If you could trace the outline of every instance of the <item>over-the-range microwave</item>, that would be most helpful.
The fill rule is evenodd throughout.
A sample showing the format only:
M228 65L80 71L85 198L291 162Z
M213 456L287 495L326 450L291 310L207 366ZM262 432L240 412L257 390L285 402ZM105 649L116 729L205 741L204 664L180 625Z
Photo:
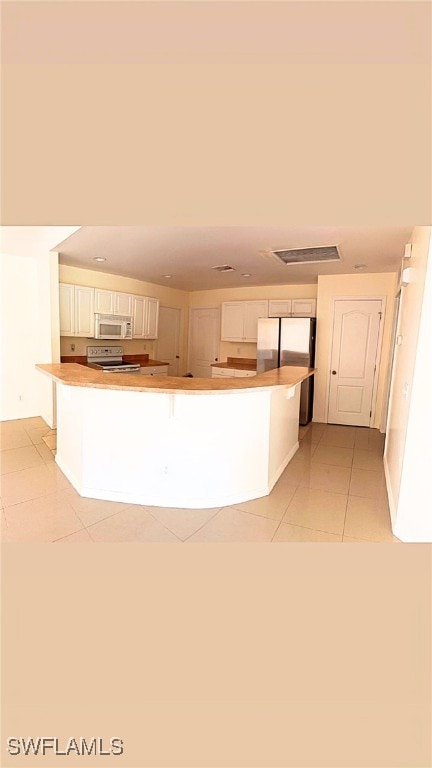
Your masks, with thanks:
M128 316L121 316L95 313L95 329L94 338L99 339L115 340L122 339L132 339L132 317Z

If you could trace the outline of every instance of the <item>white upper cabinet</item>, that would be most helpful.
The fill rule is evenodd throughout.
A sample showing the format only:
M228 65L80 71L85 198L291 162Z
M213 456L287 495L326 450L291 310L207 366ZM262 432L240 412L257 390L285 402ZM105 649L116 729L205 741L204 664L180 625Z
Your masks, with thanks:
M131 316L133 320L133 338L154 339L158 338L159 300L155 298L135 295L61 283L59 287L60 305L60 336L81 336L90 338L94 336L94 313Z
M159 300L154 298L146 297L146 312L145 316L146 326L146 338L153 339L157 339L158 337L159 304Z
M132 316L132 310L133 296L130 294L120 292L110 291L102 289L95 289L95 312L105 314Z
M290 317L292 310L292 300L269 300L269 317Z
M81 336L89 338L94 337L94 289L82 286L75 286L75 336Z
M316 317L316 299L292 299L292 317Z
M293 299L291 300L269 300L269 317L316 317L316 299Z
M243 341L244 335L244 302L227 302L222 304L221 325L221 340L226 341L234 341L239 340Z
M95 307L94 309L95 313L110 314L114 314L114 292L106 290L100 289L95 289Z
M132 296L132 303L133 331L133 338L156 339L158 336L159 300L153 298L141 296Z
M259 301L250 301L228 302L222 303L221 330L221 341L232 341L257 342L257 331L258 319L264 317L268 317L268 300L261 300Z
M60 336L78 336L90 338L94 336L94 289L89 287L66 284L59 284Z
M131 294L121 293L116 292L114 295L114 314L129 316L133 315L132 314L132 307L133 297Z
M68 284L59 284L59 302L60 324L60 336L73 336L75 327L74 315L75 307L75 286Z
M133 321L133 325L132 334L133 338L146 338L145 333L145 297L141 296L133 296L132 315Z

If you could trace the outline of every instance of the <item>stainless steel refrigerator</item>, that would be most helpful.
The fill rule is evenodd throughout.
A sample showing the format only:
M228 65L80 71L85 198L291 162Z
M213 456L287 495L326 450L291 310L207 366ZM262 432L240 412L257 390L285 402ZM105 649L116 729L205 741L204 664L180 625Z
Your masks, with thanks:
M268 318L258 320L257 363L257 374L285 365L314 367L315 355L315 340L316 322L315 318L299 318ZM300 414L299 421L302 426L312 420L313 400L313 387L314 377L312 376L301 383L300 406Z

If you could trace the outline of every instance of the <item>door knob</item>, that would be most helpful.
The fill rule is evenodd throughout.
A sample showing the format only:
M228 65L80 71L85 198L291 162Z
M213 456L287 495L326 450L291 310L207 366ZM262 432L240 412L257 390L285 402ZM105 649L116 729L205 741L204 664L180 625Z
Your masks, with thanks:
M336 375L337 372L334 370L332 370L332 375Z

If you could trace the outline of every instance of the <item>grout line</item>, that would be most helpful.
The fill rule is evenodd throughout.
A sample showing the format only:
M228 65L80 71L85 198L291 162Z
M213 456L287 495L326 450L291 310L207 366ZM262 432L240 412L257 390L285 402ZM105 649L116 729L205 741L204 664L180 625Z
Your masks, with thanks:
M150 516L170 533L176 537L181 544L182 541L176 534L171 531L162 523L155 518L154 517L146 505L132 504L127 504L123 509L116 512L96 522L91 524L85 528L88 532L90 537L94 543L116 543L114 542L99 542L95 541L91 535L90 529L94 527L105 520L110 519L120 514L126 510L131 507L141 507L143 511L146 511ZM155 543L153 542L147 542L150 543Z
M311 528L303 525L303 526L296 524L288 522L285 522L285 524L296 528L299 528L306 531L313 531L322 533L334 536L339 536L343 537L343 533L336 533L320 529L321 528ZM299 542L297 543L301 543L303 542ZM283 522L282 520L281 523Z
M214 519L217 515L224 507L221 507L202 525L193 533L186 537L183 541L183 543L187 542L190 538L204 528L210 521Z
M62 540L63 539L73 535L82 531L86 529L83 527L81 527L81 528L77 530L65 535L66 536L62 536L54 540L52 540L48 543L55 543Z

